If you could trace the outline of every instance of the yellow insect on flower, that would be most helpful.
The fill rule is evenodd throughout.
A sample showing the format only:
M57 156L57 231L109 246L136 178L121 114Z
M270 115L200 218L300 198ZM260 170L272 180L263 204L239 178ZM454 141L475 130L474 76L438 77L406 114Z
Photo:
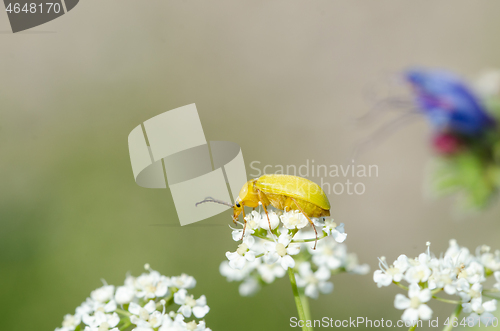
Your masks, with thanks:
M251 180L244 184L234 205L209 197L195 205L206 202L214 202L224 204L232 207L234 211L233 216L233 223L237 221L240 214L243 214L244 221L246 226L244 207L256 208L261 203L267 216L269 224L269 228L271 228L270 222L267 210L267 206L272 205L274 208L286 211L295 210L302 212L314 229L317 240L318 234L310 217L319 217L330 216L330 204L326 195L320 186L310 180L300 177L288 175L264 175L256 179Z

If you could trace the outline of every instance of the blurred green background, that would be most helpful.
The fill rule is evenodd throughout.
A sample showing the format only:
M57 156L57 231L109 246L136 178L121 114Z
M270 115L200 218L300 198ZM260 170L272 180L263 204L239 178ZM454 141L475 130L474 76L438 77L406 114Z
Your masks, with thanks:
M316 164L346 164L357 140L369 135L375 126L355 126L351 120L370 109L364 92L380 78L414 64L452 69L470 78L485 68L500 68L500 47L498 43L500 2L459 0L297 1L149 1L87 0L59 19L23 33L11 34L5 11L0 13L0 322L1 330L52 330L104 280L111 284L122 284L127 271L140 275L146 262L165 275L191 274L199 281L194 293L206 295L211 311L205 321L214 330L289 330L289 318L297 313L286 277L249 299L238 296L236 283L227 283L217 270L225 252L236 247L226 226L179 226L169 190L143 189L134 183L127 147L127 135L138 124L162 112L196 102L207 139L236 141L242 148L249 173L249 163L300 165L313 158ZM435 253L445 250L451 237L472 249L484 243L500 249L499 205L481 214L463 216L453 212L452 200L431 201L423 196L423 178L430 155L426 122L422 119L407 126L359 157L358 163L379 165L379 177L365 179L365 195L330 195L333 218L346 224L348 247L375 270L378 256L385 255L391 260L403 253L416 257L430 240ZM311 303L313 317L343 319L359 316L397 320L402 313L392 306L397 287L378 289L370 274L366 276L338 275L334 279L335 291ZM447 317L454 307L433 301L434 316ZM231 222L229 211L213 218L213 223Z

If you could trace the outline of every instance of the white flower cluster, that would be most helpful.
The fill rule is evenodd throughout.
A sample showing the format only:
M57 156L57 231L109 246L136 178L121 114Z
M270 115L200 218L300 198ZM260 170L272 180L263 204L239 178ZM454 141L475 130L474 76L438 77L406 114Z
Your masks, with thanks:
M242 296L248 296L257 292L263 284L269 284L282 277L287 273L288 268L292 268L296 274L297 286L303 288L308 297L317 298L320 293L330 293L333 289L333 283L329 282L332 274L344 271L359 274L365 274L369 272L369 265L359 265L355 254L348 254L345 245L341 243L345 240L347 235L344 230L344 224L337 225L330 219L323 220L313 219L318 232L319 239L315 250L315 234L308 220L301 212L295 211L282 212L278 211L269 211L269 221L265 213L260 213L254 210L244 219L247 221L245 230L241 229L233 229L232 234L233 240L242 242L236 251L226 253L227 261L223 261L220 266L220 273L230 281L241 281L239 291Z
M432 309L426 304L431 298L449 303L461 305L464 312L469 314L467 319L469 327L475 325L480 321L485 325L490 325L494 316L490 313L495 312L498 302L494 299L490 300L485 298L487 292L500 291L500 249L492 253L490 247L484 245L477 248L474 255L467 248L459 246L455 240L450 240L449 247L445 253L438 258L430 252L430 243L427 243L427 252L420 254L416 259L410 259L405 255L400 255L392 265L388 265L384 257L380 258L380 270L375 270L373 278L379 287L388 286L393 283L408 290L408 297L397 293L394 303L396 309L405 310L401 319L413 325L420 320L429 320L432 315ZM483 284L490 275L494 275L496 282L494 289L489 291L483 290ZM461 300L449 300L435 296L442 291L449 295L457 295ZM403 280L410 284L408 288L401 284Z
M186 291L195 287L196 281L193 277L183 274L177 277L167 277L145 265L147 272L137 277L128 275L125 280L125 284L116 288L112 285L105 285L91 292L90 297L78 307L73 315L69 314L65 316L61 328L56 328L56 331L119 331L123 330L142 331L211 331L206 326L204 321L184 321L193 315L198 319L202 318L210 311L206 303L206 299L203 295L196 299ZM174 305L179 306L167 313L167 307Z

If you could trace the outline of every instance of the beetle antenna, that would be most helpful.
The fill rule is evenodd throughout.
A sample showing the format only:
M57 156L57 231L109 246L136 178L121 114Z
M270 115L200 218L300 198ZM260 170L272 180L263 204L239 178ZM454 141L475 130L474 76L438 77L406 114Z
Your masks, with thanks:
M199 206L198 205L203 203L210 202L221 204L231 207L233 207L233 205L232 204L221 200L215 199L211 197L206 197L205 199L195 204L195 206Z
M361 116L353 119L354 123L361 125L367 123L373 122L377 118L384 113L392 111L407 112L411 112L414 104L413 100L408 98L400 97L391 97L376 102L368 112Z
M373 133L367 138L358 143L354 148L351 155L351 159L355 159L364 152L366 152L366 149L371 146L376 145L384 138L388 135L395 132L397 129L401 128L403 123L415 119L415 115L419 116L422 113L415 109L397 117L384 125Z

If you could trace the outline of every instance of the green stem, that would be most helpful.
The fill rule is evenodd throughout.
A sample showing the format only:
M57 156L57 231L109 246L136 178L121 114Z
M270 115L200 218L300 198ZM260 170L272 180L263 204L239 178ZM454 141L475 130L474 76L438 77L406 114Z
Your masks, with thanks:
M409 328L409 331L412 331L416 329L418 325L418 321L415 325Z
M440 288L437 288L439 289L436 289L432 291L431 292L432 295L434 295L442 291L444 289Z
M130 312L123 310L119 308L118 307L115 311L115 312L124 316L131 316L132 314Z
M274 242L274 240L266 236L258 234L253 234L253 236L269 241Z
M126 322L128 323L126 323L118 329L120 330L121 331L122 331L127 329L133 324L129 321Z
M459 301L446 299L438 297L433 295L432 298L433 298L439 301L447 303L452 304L460 305L461 307L461 302Z
M458 304L454 312L450 316L448 325L442 330L445 331L449 331L453 329L453 322L455 319L456 318L458 322L458 318L462 310L462 305L460 304Z
M329 235L324 232L323 231L323 235L318 237L316 240L316 238L306 239L295 239L290 242L292 243L299 243L314 242L314 241L322 239L328 236Z
M398 282L395 282L393 281L394 284L403 289L407 291L410 289L406 286L405 286Z
M301 300L301 296L300 296L296 282L295 276L294 272L292 268L288 268L288 272L291 285L299 317L300 320L304 322L302 329L304 331L309 331L313 329L307 326L306 327L307 319L306 314L304 308L304 306Z
M494 289L490 289L492 290L483 290L482 295L486 297L498 300L500 300L500 297L498 293L498 290ZM492 295L492 294L496 294L497 295Z
M306 320L311 320L311 316L310 312L309 301L306 295L305 294L303 289L299 289L299 292L300 298L302 302L304 310Z

